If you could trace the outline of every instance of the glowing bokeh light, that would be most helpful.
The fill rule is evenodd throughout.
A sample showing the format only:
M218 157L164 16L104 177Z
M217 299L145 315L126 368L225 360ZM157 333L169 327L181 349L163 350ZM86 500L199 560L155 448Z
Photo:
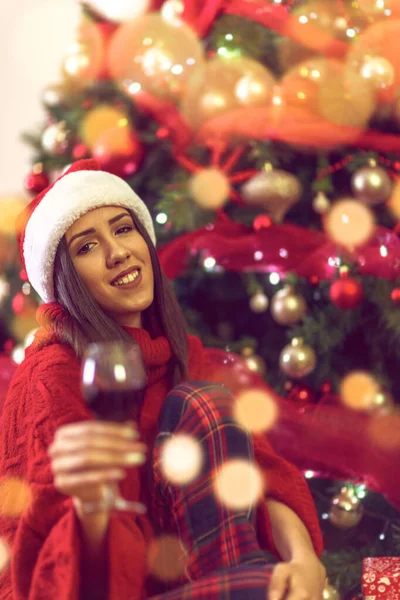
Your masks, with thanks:
M375 380L373 376L366 372L362 371L355 371L351 372L343 378L340 384L340 390L341 402L347 407L353 410L360 411L367 411L375 407L374 399L380 390L379 383Z
M366 242L372 236L375 227L374 216L371 210L361 202L351 199L346 199L340 200L334 204L326 216L325 227L327 233L334 242L342 244L350 248L356 247Z
M273 397L263 390L257 389L251 389L243 392L237 396L234 411L234 417L238 423L250 432L255 433L260 433L270 430L276 423L278 416L278 407Z
M198 441L188 435L180 434L171 438L163 444L161 455L161 469L167 480L174 484L185 485L197 478L201 470L203 463L203 454L202 449Z
M257 504L263 493L264 487L262 476L260 471L254 463L244 459L234 459L227 462L222 466L217 475L214 483L216 496L221 503L228 508L234 510L246 510Z
M151 542L148 550L147 559L149 569L152 575L162 581L174 581L183 575L185 571L187 562L187 553L181 540L177 537L170 535L164 535Z
M18 517L29 507L31 500L31 493L29 485L27 483L20 479L12 477L6 477L0 480L0 514L5 517L12 518Z

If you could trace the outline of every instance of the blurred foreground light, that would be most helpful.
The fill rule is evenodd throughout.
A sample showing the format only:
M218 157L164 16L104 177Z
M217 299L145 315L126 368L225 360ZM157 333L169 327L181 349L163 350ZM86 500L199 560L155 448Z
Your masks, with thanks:
M165 582L173 581L181 577L184 573L186 569L187 559L187 553L181 541L178 537L170 535L164 535L151 542L148 550L147 559L149 569L151 574L158 579Z
M379 384L372 375L363 371L354 371L351 372L343 378L340 384L340 395L342 403L347 407L356 411L366 411L371 410L374 406L376 396L380 389Z
M335 242L351 248L356 247L366 242L372 236L375 227L374 216L369 207L356 200L350 198L341 200L334 204L326 216L325 227L328 236Z
M250 432L255 433L265 432L271 429L276 423L278 416L278 407L272 395L263 390L257 389L251 389L240 393L236 398L234 413L234 417L239 424Z
M0 514L5 517L12 518L19 517L29 506L31 502L31 493L29 485L21 479L10 477L6 477L0 480Z
M161 469L167 480L174 484L184 485L188 484L199 476L203 463L203 453L200 443L188 435L180 434L173 437L163 444L161 455Z
M262 476L257 466L253 463L244 459L234 459L224 464L219 471L214 482L216 495L221 504L232 510L246 510L257 504L264 491L264 486Z

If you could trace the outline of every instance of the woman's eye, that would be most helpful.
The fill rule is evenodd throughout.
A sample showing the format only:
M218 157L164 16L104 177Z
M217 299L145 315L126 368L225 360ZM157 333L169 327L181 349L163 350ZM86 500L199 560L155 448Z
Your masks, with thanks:
M93 243L87 243L79 249L78 254L78 255L87 254L90 250Z
M123 233L127 233L133 230L133 227L129 225L125 225L117 229L116 232L118 234Z

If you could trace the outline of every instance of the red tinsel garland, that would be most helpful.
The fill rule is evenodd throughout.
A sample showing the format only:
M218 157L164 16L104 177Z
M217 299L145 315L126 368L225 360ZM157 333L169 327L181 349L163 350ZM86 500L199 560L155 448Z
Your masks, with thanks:
M320 280L332 280L338 276L338 267L335 261L338 255L338 246L334 244L321 232L286 223L281 225L272 224L268 227L257 231L250 227L233 221L225 217L214 224L183 235L176 239L159 250L159 255L162 266L168 277L173 279L184 273L191 256L198 256L203 259L213 257L218 265L230 271L267 273L275 271L282 275L289 272L295 272L298 276L308 278L316 277ZM400 276L400 240L394 232L383 227L377 227L373 236L369 241L352 253L341 250L340 255L356 266L359 273L394 280Z

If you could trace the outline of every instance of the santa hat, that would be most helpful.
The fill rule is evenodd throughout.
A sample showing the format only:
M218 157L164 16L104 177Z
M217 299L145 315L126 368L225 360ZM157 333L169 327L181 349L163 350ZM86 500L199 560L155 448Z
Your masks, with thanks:
M21 258L31 285L45 302L55 301L53 279L54 263L58 245L65 233L74 222L90 210L104 206L120 206L132 210L146 230L155 246L156 240L152 218L145 204L124 180L110 173L101 171L96 161L92 159L76 161L63 175L32 200L21 215L18 225L18 240Z

